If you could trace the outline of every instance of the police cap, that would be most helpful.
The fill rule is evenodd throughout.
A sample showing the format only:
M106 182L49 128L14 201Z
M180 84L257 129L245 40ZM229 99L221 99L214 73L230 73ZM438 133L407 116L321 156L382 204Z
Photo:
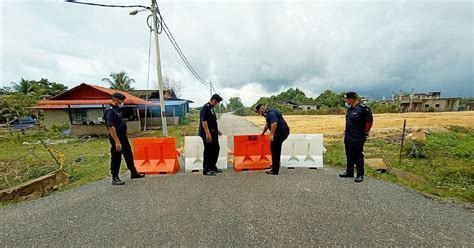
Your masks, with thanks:
M111 97L116 98L120 100L125 100L126 98L126 96L121 93L117 92L116 92L111 95L113 96Z
M344 96L344 98L349 99L354 99L358 98L358 96L356 92L347 92Z

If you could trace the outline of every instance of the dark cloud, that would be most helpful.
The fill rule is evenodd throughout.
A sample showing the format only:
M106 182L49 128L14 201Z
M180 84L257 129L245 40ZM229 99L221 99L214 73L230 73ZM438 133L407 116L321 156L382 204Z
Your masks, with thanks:
M338 91L355 90L374 98L389 97L392 91L406 90L427 91L442 91L445 96L473 97L473 10L471 1L446 2L434 1L391 1L371 2L349 1L249 2L165 1L159 6L170 28L189 60L203 77L214 82L217 88L226 98L239 94L247 105L259 98L292 87L299 87L314 96L327 89ZM1 85L20 79L46 77L72 86L83 81L99 84L101 78L114 71L125 70L136 80L138 89L146 86L149 34L145 23L146 15L128 16L128 10L107 9L73 5L58 1L39 3L11 1L2 5ZM160 35L163 75L180 80L184 87L182 95L202 103L208 98L209 89L199 84L186 69L165 36ZM156 82L155 62L152 58L151 83ZM146 5L149 1L129 1Z

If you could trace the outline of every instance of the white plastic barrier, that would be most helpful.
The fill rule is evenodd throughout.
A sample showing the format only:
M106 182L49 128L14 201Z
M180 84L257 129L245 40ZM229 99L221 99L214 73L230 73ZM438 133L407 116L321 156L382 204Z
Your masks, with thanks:
M204 147L202 138L198 136L185 136L185 172L198 171L196 170L203 171L203 155ZM229 148L228 150L227 136L220 136L219 139L220 150L218 160L216 165L218 169L227 169L228 155Z
M282 147L281 160L281 167L292 167L296 168L300 167L311 168L323 168L323 134L291 134L284 142Z

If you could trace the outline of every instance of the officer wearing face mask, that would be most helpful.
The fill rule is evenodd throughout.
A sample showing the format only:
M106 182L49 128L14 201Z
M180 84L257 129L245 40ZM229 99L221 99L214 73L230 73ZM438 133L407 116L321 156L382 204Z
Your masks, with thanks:
M346 122L344 140L347 162L347 167L345 172L339 175L340 177L347 178L354 178L354 165L356 166L357 176L354 182L362 182L364 179L364 158L363 149L365 142L373 123L373 117L370 108L360 103L358 95L354 92L347 92L344 98L347 109L346 116Z
M142 178L146 175L142 173L138 173L134 165L133 153L127 137L127 124L122 120L121 115L120 108L124 106L125 96L118 92L117 92L112 95L112 102L110 106L109 105L104 113L104 117L109 133L109 141L111 145L111 163L112 185L121 185L126 184L119 178L119 174L122 156L124 156L127 166L131 174L131 179Z
M270 136L270 147L272 158L272 163L271 170L266 172L267 174L272 175L278 175L280 167L280 161L282 146L283 142L286 140L290 133L290 129L287 124L282 115L279 111L269 108L262 104L257 104L256 109L257 115L263 116L266 120L266 124L263 129L262 134L263 136L269 129L271 133Z

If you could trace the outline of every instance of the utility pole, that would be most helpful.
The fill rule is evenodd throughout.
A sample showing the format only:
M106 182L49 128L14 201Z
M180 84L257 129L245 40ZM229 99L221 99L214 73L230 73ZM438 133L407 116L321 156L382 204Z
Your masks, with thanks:
M209 84L210 90L210 96L211 98L213 94L212 91L212 82L211 80Z
M151 0L152 4L152 11L154 28L155 46L156 55L157 63L157 73L159 88L160 106L161 114L162 126L163 136L166 137L168 136L168 132L166 118L165 114L164 93L164 89L161 69L160 54L158 35L158 18L157 16L158 8L156 0Z

